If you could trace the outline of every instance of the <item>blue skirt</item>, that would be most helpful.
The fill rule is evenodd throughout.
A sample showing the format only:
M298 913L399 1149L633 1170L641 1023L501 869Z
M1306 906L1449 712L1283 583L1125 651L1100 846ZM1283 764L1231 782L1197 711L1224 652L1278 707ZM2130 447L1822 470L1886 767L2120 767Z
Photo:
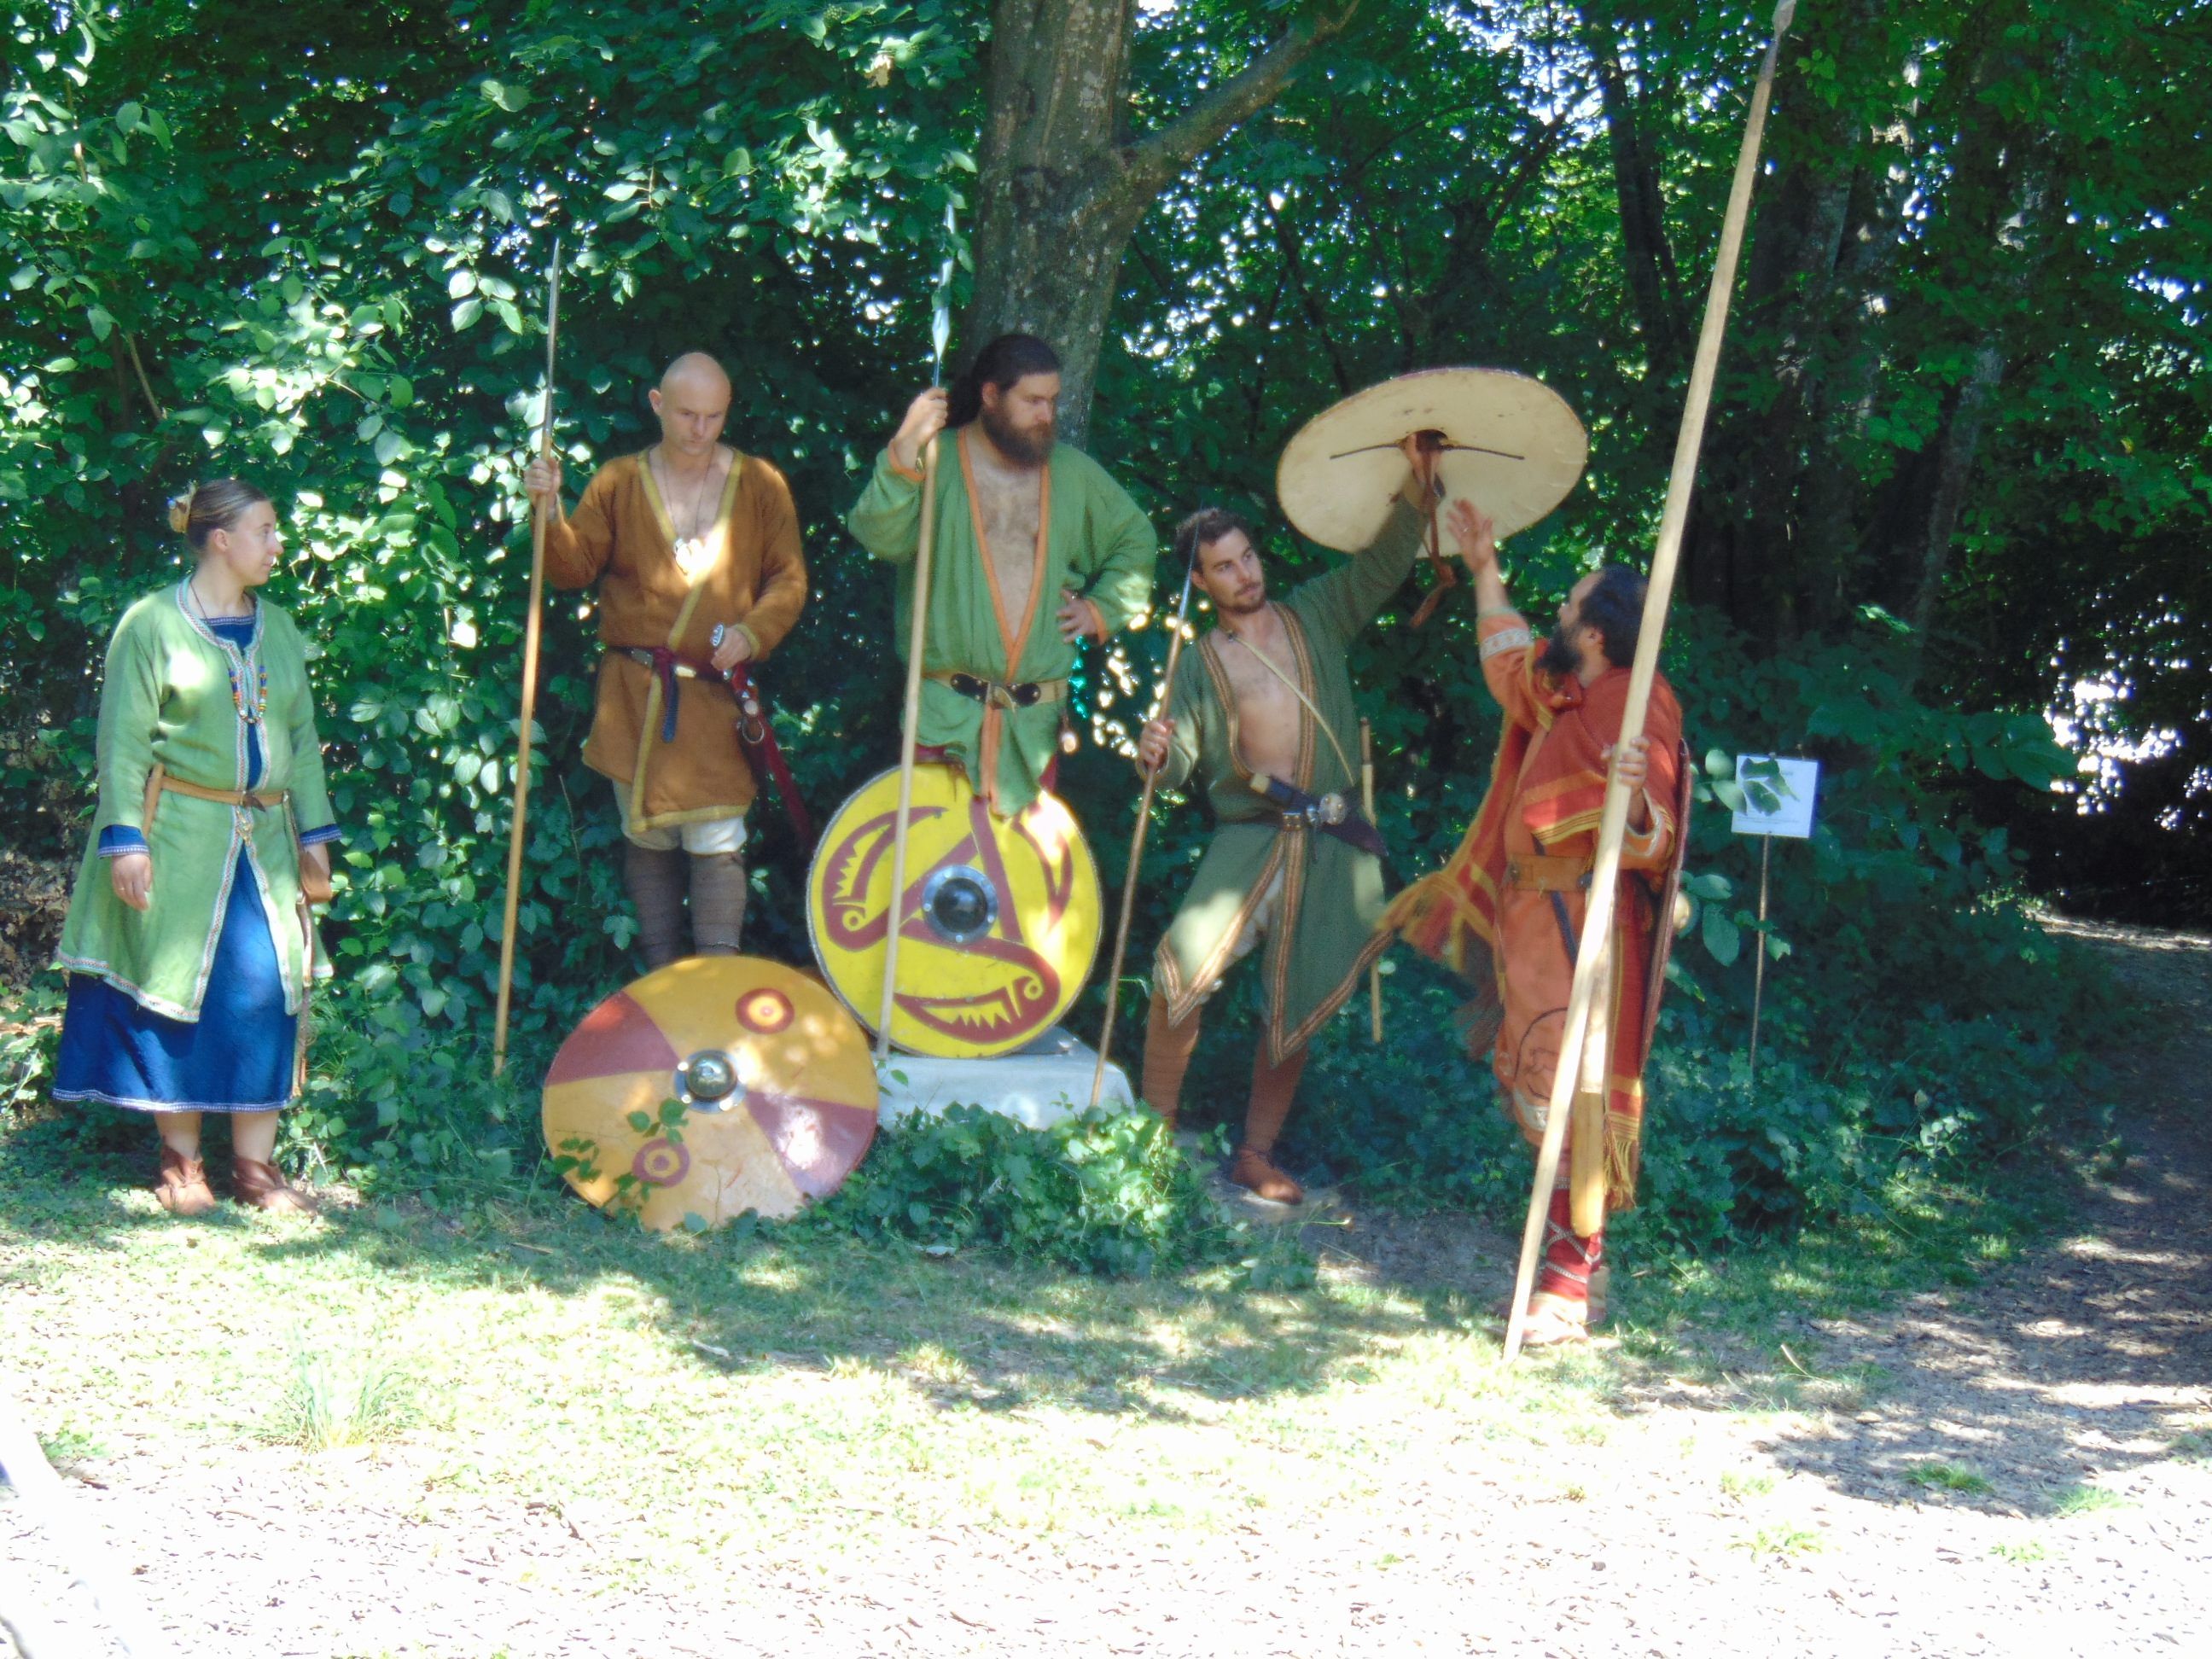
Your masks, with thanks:
M276 949L246 856L241 849L198 1021L187 1023L152 1012L100 977L70 975L52 1097L58 1101L96 1100L123 1108L149 1111L254 1112L281 1109L292 1102L295 1072L296 1016L288 1013Z

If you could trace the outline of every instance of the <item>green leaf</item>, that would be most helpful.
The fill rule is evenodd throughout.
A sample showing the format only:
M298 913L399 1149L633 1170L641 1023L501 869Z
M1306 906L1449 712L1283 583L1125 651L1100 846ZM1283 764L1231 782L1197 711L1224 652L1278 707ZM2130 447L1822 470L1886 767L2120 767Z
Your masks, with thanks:
M626 1115L626 1121L634 1131L641 1134L650 1133L656 1127L654 1118L646 1111L637 1110Z
M480 298L471 296L453 307L451 319L453 328L457 331L465 331L471 326L479 319L484 309L483 301Z
M105 342L116 328L116 319L104 307L94 305L88 308L88 316L95 340Z
M1702 908L1701 937L1709 953L1723 967L1733 965L1738 958L1741 950L1741 928L1717 904L1708 904Z

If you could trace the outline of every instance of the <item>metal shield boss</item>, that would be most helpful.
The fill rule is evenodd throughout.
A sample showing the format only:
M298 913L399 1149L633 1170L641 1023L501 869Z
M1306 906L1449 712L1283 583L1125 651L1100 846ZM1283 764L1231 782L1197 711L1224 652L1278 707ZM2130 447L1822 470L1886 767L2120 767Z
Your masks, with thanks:
M985 1057L1011 1053L1046 1033L1064 1016L1087 979L1100 941L1103 913L1095 863L1066 805L1048 793L1011 818L994 816L957 768L930 763L915 769L891 1041L908 1052L939 1057ZM899 773L894 768L872 779L841 807L823 832L808 879L809 930L823 976L848 1008L872 1027L880 1012Z
M542 1107L544 1139L563 1176L581 1196L603 1207L632 1212L654 1230L720 1224L749 1211L779 1218L835 1190L865 1156L877 1127L878 1086L866 1035L836 999L811 976L781 964L743 956L685 958L641 977L593 1008L558 1050L545 1081Z

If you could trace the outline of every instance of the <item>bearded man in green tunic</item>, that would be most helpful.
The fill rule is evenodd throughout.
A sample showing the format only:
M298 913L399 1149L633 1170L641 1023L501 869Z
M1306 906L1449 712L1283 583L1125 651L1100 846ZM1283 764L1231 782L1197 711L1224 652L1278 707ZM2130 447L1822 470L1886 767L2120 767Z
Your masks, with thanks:
M1145 726L1138 757L1170 788L1199 774L1218 826L1157 955L1143 1067L1143 1097L1172 1124L1199 1032L1202 1007L1231 966L1264 943L1265 1023L1255 1058L1244 1131L1229 1178L1266 1200L1296 1204L1304 1192L1272 1158L1316 1033L1342 1006L1361 972L1382 948L1371 937L1385 904L1381 836L1358 808L1358 775L1352 752L1358 720L1345 659L1351 642L1407 577L1423 540L1434 461L1408 443L1413 468L1374 544L1358 557L1272 602L1249 528L1233 514L1209 508L1180 526L1176 544L1216 611L1219 624L1180 658L1165 715Z
M1060 362L1048 343L1027 334L1006 334L989 343L950 392L934 387L916 396L848 520L854 535L873 556L898 567L895 612L902 653L908 636L927 446L939 444L934 524L917 738L924 758L955 760L996 814L1013 816L1048 787L1065 723L1067 682L1084 639L1104 640L1147 609L1158 546L1146 516L1094 459L1056 439Z

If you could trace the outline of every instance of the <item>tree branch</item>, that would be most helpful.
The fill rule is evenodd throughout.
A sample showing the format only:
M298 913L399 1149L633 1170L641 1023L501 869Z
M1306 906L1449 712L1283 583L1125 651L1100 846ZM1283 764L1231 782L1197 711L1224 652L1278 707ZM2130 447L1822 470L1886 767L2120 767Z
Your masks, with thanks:
M1307 17L1291 25L1243 71L1212 90L1176 120L1124 149L1121 190L1135 191L1147 200L1230 131L1273 100L1315 48L1350 25L1359 0L1349 0L1338 9Z

